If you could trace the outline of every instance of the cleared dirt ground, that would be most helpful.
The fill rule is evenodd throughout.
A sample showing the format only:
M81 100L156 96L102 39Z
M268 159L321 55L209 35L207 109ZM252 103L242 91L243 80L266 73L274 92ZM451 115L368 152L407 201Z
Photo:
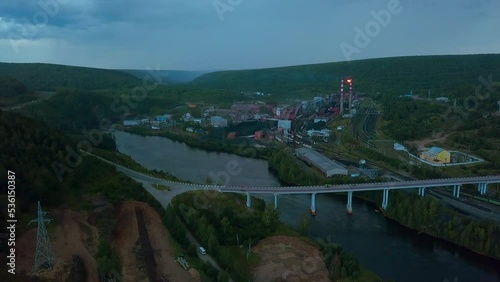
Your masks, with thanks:
M317 282L322 281L331 281L328 277L328 272L323 261L323 255L317 248L309 244L298 238L283 236L275 236L261 240L253 249L254 252L259 254L261 258L261 262L254 272L254 280L259 282L276 281L293 281L300 282L313 281Z
M138 265L143 265L143 262L137 262L134 248L139 238L138 227L136 217L136 208L140 208L147 228L150 244L153 251L155 261L157 266L156 275L159 281L200 281L198 273L193 270L189 272L183 269L179 264L175 262L174 251L168 240L168 232L164 227L160 217L157 212L145 203L133 201L127 201L118 208L117 229L113 241L113 245L117 247L122 258L122 271L125 281L137 282L142 281L147 281L147 273L145 269L139 269Z
M168 232L164 226L158 213L144 202L129 201L119 205L115 211L117 223L111 244L121 255L123 280L133 282L150 281L143 262L136 261L137 252L142 252L141 247L138 243L139 234L135 211L138 207L142 212L152 252L156 266L156 281L200 281L199 274L194 269L184 270L179 264L175 262L174 251L168 240ZM68 281L73 256L78 255L83 261L87 275L87 281L98 281L97 263L94 257L99 241L99 236L97 228L89 223L87 215L80 214L68 209L58 209L50 211L49 216L56 219L57 226L54 222L46 225L51 235L51 241L56 260L56 266L50 271L40 271L39 276L47 278L51 281ZM36 226L17 239L16 245L18 253L18 258L16 266L18 272L23 271L30 272L33 266L36 247Z
M66 281L68 276L72 261L72 256L77 255L81 257L84 263L88 278L88 281L98 281L97 268L97 263L93 256L97 246L98 238L97 229L88 223L86 217L68 209L62 210L55 210L50 213L50 217L56 219L59 223L55 228L54 234L51 238L52 246L56 260L56 264L52 271L41 271L39 276L47 278L53 281ZM18 241L19 261L19 270L29 272L34 264L34 258L36 247L36 228L34 228L24 234ZM50 229L53 223L45 225Z

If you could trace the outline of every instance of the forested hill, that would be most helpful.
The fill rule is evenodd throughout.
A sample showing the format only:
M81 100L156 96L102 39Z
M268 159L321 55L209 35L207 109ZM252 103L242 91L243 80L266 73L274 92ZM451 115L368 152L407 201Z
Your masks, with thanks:
M0 76L0 107L10 106L15 104L28 101L34 98L33 92L29 91L25 85L21 82L15 78L7 76Z
M28 91L24 84L22 83L18 80L12 77L4 76L0 76L0 91L1 97L5 97L6 98L22 95L28 92Z
M161 78L164 84L176 84L187 83L202 75L211 72L209 71L190 71L168 70L162 70L157 73ZM142 79L150 73L146 70L121 70L124 72L129 73L140 79Z
M92 90L97 89L105 89L127 87L138 85L142 85L141 80L130 74L115 70L109 70L92 68L69 66L51 64L31 63L0 63L0 76L9 76L14 77L26 85L30 90L43 91L54 91L59 88L71 88Z
M461 97L472 94L475 88L481 82L477 79L482 75L485 79L491 74L494 80L500 80L500 54L490 54L486 55L466 55L422 56L384 58L332 63L253 70L229 71L215 72L203 75L192 82L195 86L242 91L262 91L275 94L290 95L304 90L330 93L339 91L340 85L340 76L350 76L354 77L355 90L359 92L373 93L377 92L398 95L409 93L412 89L414 94L426 95L430 89L433 96Z

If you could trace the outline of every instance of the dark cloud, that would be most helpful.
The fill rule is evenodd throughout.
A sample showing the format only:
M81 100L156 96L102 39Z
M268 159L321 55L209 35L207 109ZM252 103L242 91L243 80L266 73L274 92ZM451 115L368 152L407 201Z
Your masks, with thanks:
M366 0L344 1L319 0L307 2L300 0L252 0L230 1L241 4L231 7L227 0L18 0L0 2L0 61L37 61L112 68L140 68L146 65L159 63L165 68L194 69L235 69L339 61L346 59L339 46L343 42L354 44L355 28L363 28L374 19L372 13L387 9L388 0ZM492 0L424 0L418 1L400 0L403 12L392 16L389 24L381 29L352 59L401 55L497 52L500 48L500 39L491 36L500 24L500 19L491 16L500 9L500 2ZM55 13L44 8L40 3L60 3ZM216 11L213 2L221 4L225 12ZM45 13L47 17L43 25L36 25L36 21L45 20L39 17Z

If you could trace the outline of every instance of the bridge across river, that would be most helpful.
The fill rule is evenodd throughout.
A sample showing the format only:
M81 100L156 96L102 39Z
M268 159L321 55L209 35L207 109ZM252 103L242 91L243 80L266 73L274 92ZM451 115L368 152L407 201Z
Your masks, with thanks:
M371 191L383 191L383 199L381 205L382 209L386 209L388 205L389 195L389 191L401 189L418 189L419 196L424 196L426 188L453 187L453 196L459 199L461 186L467 184L477 185L481 195L486 194L488 184L500 183L500 175L434 179L393 182L383 182L333 185L313 186L273 186L267 187L211 185L171 181L150 176L127 168L87 152L83 152L113 165L118 169L130 177L136 179L149 187L148 191L164 206L168 205L172 198L185 192L197 190L214 190L223 193L235 193L246 194L246 205L251 208L251 194L273 194L275 208L278 204L278 195L283 194L311 194L311 214L315 215L316 211L315 197L319 193L347 193L347 212L352 214L352 196L354 192ZM152 182L168 186L173 189L165 194L165 191L159 191L151 187Z
M453 187L453 196L459 198L460 194L460 189L462 185L469 184L478 185L478 190L482 196L487 193L487 184L500 183L500 174L493 176L485 176L454 178L449 178L418 180L395 182L386 182L350 184L315 186L300 186L278 187L264 187L220 186L219 191L223 192L242 193L246 193L247 197L247 206L251 205L250 193L274 193L275 206L277 206L277 196L280 194L311 194L311 213L315 214L316 210L315 203L315 196L319 193L334 193L347 192L348 197L347 202L347 212L352 213L352 194L356 191L383 191L383 199L381 205L383 209L387 208L390 190L405 189L418 189L419 196L425 196L425 188L448 187Z

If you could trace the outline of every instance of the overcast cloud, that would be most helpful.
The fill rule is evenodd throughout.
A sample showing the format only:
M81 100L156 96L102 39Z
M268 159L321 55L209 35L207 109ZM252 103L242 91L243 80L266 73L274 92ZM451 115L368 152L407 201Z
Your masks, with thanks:
M388 9L388 3L395 0L215 0L68 0L43 0L37 1L21 0L0 2L0 62L41 62L107 68L142 68L159 65L163 69L200 70L257 68L327 62L407 55L500 53L500 38L497 33L500 22L500 1L492 0L400 0L399 13L393 13L387 26L382 26L375 36L369 36L369 43L362 46L355 43L356 27L364 31L368 23L374 20L372 13ZM348 56L340 47L342 43L357 49ZM218 13L215 6L221 9Z

